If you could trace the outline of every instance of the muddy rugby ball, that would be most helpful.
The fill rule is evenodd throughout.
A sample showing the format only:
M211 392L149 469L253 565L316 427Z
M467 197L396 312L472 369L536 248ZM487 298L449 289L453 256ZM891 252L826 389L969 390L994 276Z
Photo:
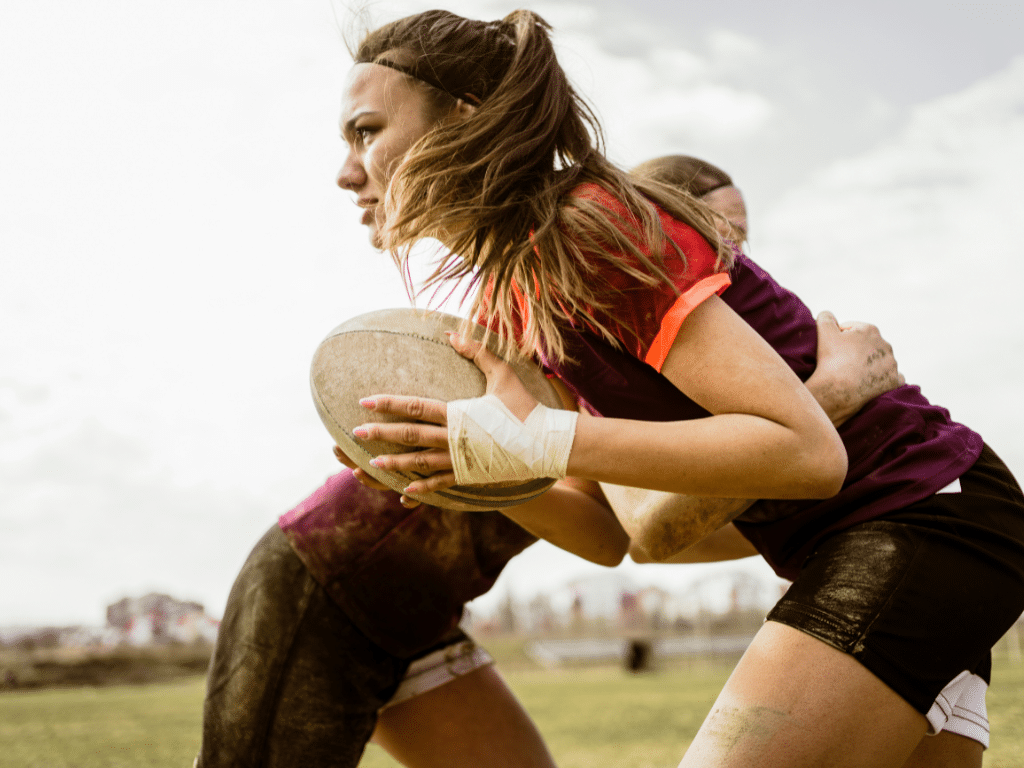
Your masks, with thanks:
M482 396L485 392L486 378L473 362L462 357L450 345L444 332L461 330L462 319L445 313L406 308L381 310L358 316L334 328L316 349L311 366L311 390L316 409L327 430L352 461L376 479L399 492L421 476L414 472L386 472L369 464L378 455L402 453L418 449L383 441L360 440L352 435L353 428L374 421L399 421L397 417L377 414L358 405L362 397L378 394L414 395L446 401ZM540 495L555 483L551 478L530 481L455 487L441 491L415 495L418 500L439 507L464 511L486 511L514 506ZM539 367L524 359L510 359L511 365L536 400L549 407L562 407L557 394ZM474 339L483 339L484 328L474 325ZM497 354L497 345L492 337L488 346Z

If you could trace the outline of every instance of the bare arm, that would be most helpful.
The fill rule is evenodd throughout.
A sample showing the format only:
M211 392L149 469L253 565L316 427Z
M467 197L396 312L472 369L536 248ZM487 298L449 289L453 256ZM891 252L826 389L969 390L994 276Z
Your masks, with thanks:
M759 555L759 553L749 541L743 536L733 524L727 524L698 542L659 562L674 564L685 564L729 561ZM634 545L629 550L630 557L637 563L650 563L655 562L645 551Z
M756 500L690 496L602 483L599 506L587 513L567 502L558 508L512 509L505 513L536 535L598 564L614 565L621 560L620 548L625 540L635 562L687 563L724 561L759 554L730 522L751 506ZM891 348L874 325L858 322L839 324L830 312L822 312L817 319L818 332L817 369L805 384L835 426L839 426L872 399L904 383ZM602 515L609 503L622 526L608 526ZM593 484L577 484L581 491L598 500ZM569 404L570 394L560 385L562 400Z
M689 313L669 352L661 373L712 416L686 421L659 422L580 416L568 456L568 475L586 479L695 495L759 498L824 498L838 492L846 473L846 451L828 418L790 368L764 340L716 295L710 297ZM439 490L455 485L447 422L447 404L436 400L380 394L362 401L368 410L408 418L408 422L369 422L355 430L360 439L382 440L430 449L375 458L374 465L386 470L413 470L426 477L409 484L408 495ZM453 347L476 362L487 377L487 392L499 399L520 428L537 405L510 368L482 345L452 337Z
M648 562L692 562L707 561L732 552L753 551L748 542L728 524L753 504L754 500L714 498L664 493L607 485L602 487L615 512L632 539L631 554ZM877 328L865 323L838 324L831 313L823 312L817 318L818 335L817 368L805 385L835 425L840 425L873 398L904 383L903 377L898 371L891 347L881 336ZM727 542L716 533L727 525L741 541Z
M597 484L568 478L533 500L500 511L531 533L565 550L599 565L614 566L621 562L630 545L629 537L604 498Z
M674 558L712 536L753 504L755 500L707 497L670 493L602 483L602 489L631 540L630 555L637 562L692 562L709 561L716 558L704 558L679 561Z
M717 296L712 296L695 308L681 326L661 372L684 393L712 414L709 418L669 422L651 422L606 418L580 418L568 463L568 474L605 482L697 495L760 498L826 498L839 491L846 473L846 452L830 421L801 381L764 340Z

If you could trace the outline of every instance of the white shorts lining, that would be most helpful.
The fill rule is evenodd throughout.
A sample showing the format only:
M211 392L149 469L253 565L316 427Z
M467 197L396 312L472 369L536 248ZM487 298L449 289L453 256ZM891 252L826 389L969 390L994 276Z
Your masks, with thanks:
M384 708L391 706L419 695L452 681L477 669L493 664L494 660L488 652L470 639L458 641L418 659L411 663L404 678L393 696Z
M965 670L951 681L940 693L926 716L929 724L928 734L933 735L945 731L978 741L987 749L989 745L990 730L985 699L988 686L982 678Z

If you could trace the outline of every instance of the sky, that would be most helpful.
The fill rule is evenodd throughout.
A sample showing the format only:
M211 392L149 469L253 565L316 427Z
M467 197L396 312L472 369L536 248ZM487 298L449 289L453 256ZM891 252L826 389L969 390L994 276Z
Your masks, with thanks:
M237 569L262 532L338 468L308 393L308 366L314 348L333 326L363 311L408 303L389 258L369 248L351 199L332 184L344 154L336 124L340 87L349 64L340 33L349 11L326 0L91 0L0 1L0 434L0 626L102 622L107 603L153 590L201 602L218 617ZM909 379L983 435L1019 475L1024 475L1024 412L1014 405L1024 386L1024 337L1015 282L1023 277L1019 179L1024 154L1024 15L1019 3L880 3L834 4L600 0L590 3L548 1L530 6L552 23L561 62L604 121L609 157L625 166L669 152L696 154L727 169L748 198L752 256L813 308L878 324ZM602 571L544 544L513 560L495 589L473 607L484 614L506 593L525 600L540 589ZM766 565L753 560L705 567L623 565L624 578L681 589L741 571L772 581ZM517 4L486 0L444 6L479 18L499 18ZM381 22L429 7L415 0L375 3L368 11Z

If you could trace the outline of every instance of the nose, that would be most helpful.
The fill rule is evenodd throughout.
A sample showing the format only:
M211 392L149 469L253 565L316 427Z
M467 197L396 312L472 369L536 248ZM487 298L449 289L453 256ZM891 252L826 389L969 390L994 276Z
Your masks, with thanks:
M338 172L336 180L337 185L342 189L352 191L356 191L366 183L366 173L358 159L351 151L346 158Z

